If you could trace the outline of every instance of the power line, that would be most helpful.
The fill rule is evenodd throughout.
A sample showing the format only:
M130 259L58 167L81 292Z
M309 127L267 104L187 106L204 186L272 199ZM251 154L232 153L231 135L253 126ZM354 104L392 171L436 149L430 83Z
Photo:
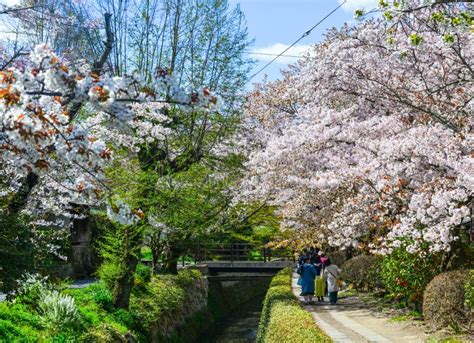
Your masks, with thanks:
M249 82L252 79L269 66L277 59L280 57L291 48L304 38L309 35L312 31L341 7L348 1L344 0L341 4L334 9L323 18L316 23L315 25L305 32L304 31L303 35L294 42L283 51L265 65L261 68L249 78Z
M251 52L245 52L248 54L255 55L272 56L288 57L291 58L301 58L304 56L292 55L285 55L279 54L267 53L263 53L255 52L249 51Z

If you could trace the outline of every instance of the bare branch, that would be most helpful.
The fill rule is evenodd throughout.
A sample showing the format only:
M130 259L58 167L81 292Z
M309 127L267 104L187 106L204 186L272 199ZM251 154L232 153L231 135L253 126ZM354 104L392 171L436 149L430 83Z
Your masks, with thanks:
M23 49L16 50L9 60L5 62L1 67L0 65L0 71L4 70L12 63L18 58L21 56L28 55L28 53L23 51Z
M424 9L425 8L432 7L438 5L448 4L452 4L459 3L457 4L466 3L473 3L474 1L474 0L435 0L434 2L414 8L408 8L401 11L401 12L408 13L413 12Z
M100 74L103 70L103 68L112 50L114 41L114 37L112 32L111 25L110 21L112 16L110 13L105 13L104 18L105 16L105 22L106 38L105 47L103 52L102 55L99 60L95 62L93 68L93 72Z
M0 11L0 15L5 14L9 14L22 11L34 9L38 6L30 6L28 7L10 7L12 8L7 7Z
M103 72L103 68L111 52L113 47L114 39L112 32L111 25L111 19L112 15L109 13L105 13L104 17L105 19L106 41L104 50L99 60L94 63L93 68L93 72L99 75ZM69 109L70 117L73 120L83 105L82 101L77 101L72 103Z

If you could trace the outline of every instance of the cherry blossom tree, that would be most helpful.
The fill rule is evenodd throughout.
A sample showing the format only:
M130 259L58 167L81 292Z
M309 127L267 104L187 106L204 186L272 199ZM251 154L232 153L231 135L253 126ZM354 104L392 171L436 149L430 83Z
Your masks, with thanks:
M140 102L174 102L185 105L207 106L215 104L217 99L207 90L187 95L184 91L173 85L171 78L164 74L158 75L153 89L142 86L139 79L133 76L115 77L100 74L102 61L92 68L86 65L72 66L58 57L46 45L38 45L30 55L28 63L24 68L11 68L0 72L0 88L2 133L1 139L2 163L9 172L17 177L24 177L33 184L40 175L54 180L55 174L49 170L77 170L81 176L61 182L61 186L73 196L81 196L95 200L101 192L107 188L101 175L105 163L112 158L112 153L105 140L106 136L102 129L122 129L133 121L134 114L129 104ZM19 205L13 200L10 210L17 210Z
M286 227L292 228L297 235L300 229L312 229L316 240L337 247L354 247L386 253L404 242L410 252L418 251L422 242L429 242L431 251L447 251L456 239L455 228L468 217L474 189L473 178L474 162L472 154L473 42L468 25L448 26L439 24L436 18L437 8L427 6L416 11L416 17L408 13L400 14L397 26L386 20L370 20L355 26L329 31L325 41L315 46L312 56L304 60L281 81L265 86L251 95L247 112L248 124L253 130L248 142L254 147L247 166L249 170L248 179L243 185L244 197L268 198L279 206ZM446 15L455 17L464 11L463 5L445 6ZM413 32L422 34L423 40L414 39ZM445 40L448 33L453 35L454 40Z

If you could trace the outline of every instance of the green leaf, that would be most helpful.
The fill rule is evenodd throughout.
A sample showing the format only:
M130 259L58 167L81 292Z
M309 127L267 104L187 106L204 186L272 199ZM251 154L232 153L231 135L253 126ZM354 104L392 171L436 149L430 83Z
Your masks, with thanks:
M419 35L416 33L414 33L410 35L409 38L412 45L417 46L421 44L423 40L423 38Z
M365 13L364 14L364 10L360 9L358 9L354 12L356 13L354 14L356 19L359 19L363 17Z
M440 12L436 12L432 14L431 19L432 21L437 22L442 22L444 18L443 14Z
M388 11L386 11L385 13L384 11L384 16L387 21L392 21L394 17L393 16L392 12Z
M459 26L462 22L462 18L456 17L452 18L451 19L451 24L454 26Z
M450 33L446 33L443 37L443 39L446 43L450 44L454 43L455 37L454 39L454 35Z

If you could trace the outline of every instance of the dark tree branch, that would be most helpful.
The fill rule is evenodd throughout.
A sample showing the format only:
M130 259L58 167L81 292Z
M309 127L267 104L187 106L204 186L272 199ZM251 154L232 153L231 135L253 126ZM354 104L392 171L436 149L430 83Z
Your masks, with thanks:
M14 53L9 60L4 63L0 68L0 71L4 70L19 57L21 56L28 55L28 53L22 51L24 50L21 49L14 52Z
M104 17L105 19L106 41L104 42L105 46L104 50L99 60L94 63L93 68L93 72L99 74L103 71L103 68L112 50L114 41L114 38L111 27L111 22L110 22L112 15L109 13L105 13Z
M105 13L104 17L105 19L105 24L106 38L105 47L100 59L93 64L93 72L99 75L103 72L103 68L111 52L113 47L114 39L112 32L111 25L111 19L112 15L109 13ZM73 101L68 111L70 115L71 120L74 119L84 103L81 101Z
M31 6L27 7L18 7L4 8L1 12L0 10L0 15L3 14L9 14L22 11L33 9L34 9L38 6Z
M12 214L17 214L24 208L27 199L32 190L39 180L38 174L31 172L27 175L26 179L18 191L13 197L8 206L8 212Z
M414 12L420 10L438 5L448 4L463 3L473 3L474 1L474 0L436 0L431 3L414 8L410 8L402 10L401 12L406 13Z

